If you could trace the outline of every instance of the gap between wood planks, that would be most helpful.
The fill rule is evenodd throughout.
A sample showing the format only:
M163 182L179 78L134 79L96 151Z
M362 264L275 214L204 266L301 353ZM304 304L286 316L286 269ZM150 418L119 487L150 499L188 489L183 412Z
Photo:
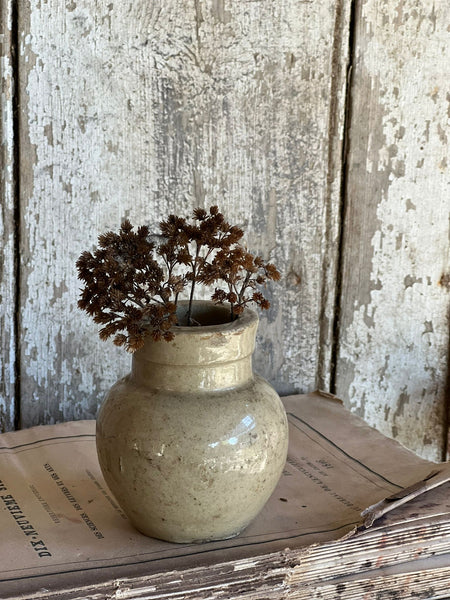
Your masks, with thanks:
M20 351L20 316L21 294L21 262L20 258L21 236L21 198L20 165L20 50L19 13L19 0L11 0L11 59L13 87L12 107L13 115L13 192L14 210L13 214L14 222L14 283L15 287L14 294L14 375L14 430L21 429L21 406Z
M332 326L331 368L330 377L330 392L334 395L336 392L337 362L339 353L340 335L340 317L342 294L343 270L344 244L344 234L346 210L346 199L348 172L349 138L349 134L351 121L352 97L351 99L353 79L352 75L355 51L356 7L356 0L351 0L350 9L350 15L348 37L348 54L345 91L344 108L343 139L341 159L340 203L339 210L339 231L337 257L336 276L334 307L334 318Z

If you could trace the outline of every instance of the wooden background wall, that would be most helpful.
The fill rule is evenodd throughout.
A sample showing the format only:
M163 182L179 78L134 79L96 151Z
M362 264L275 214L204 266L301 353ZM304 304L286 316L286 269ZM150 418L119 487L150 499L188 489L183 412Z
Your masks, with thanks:
M450 8L430 0L240 0L0 0L2 24L1 83L1 191L0 236L3 241L0 263L0 420L2 430L94 416L106 389L129 369L130 356L97 338L95 325L76 308L79 285L74 264L81 251L92 248L100 232L117 227L124 218L153 227L171 212L189 214L193 207L218 203L224 213L247 230L248 245L279 265L283 280L271 293L272 308L261 320L254 366L283 394L320 388L336 392L352 410L427 458L441 459L447 445L450 259L449 254Z

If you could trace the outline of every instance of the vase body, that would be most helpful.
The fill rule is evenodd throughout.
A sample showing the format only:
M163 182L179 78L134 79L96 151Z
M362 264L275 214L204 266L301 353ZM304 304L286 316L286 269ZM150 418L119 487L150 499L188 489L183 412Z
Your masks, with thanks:
M131 373L116 383L107 395L97 418L97 449L101 468L106 481L122 508L136 528L146 535L173 542L187 543L225 539L239 534L261 510L275 488L285 464L288 439L286 414L277 393L266 381L252 372L251 357L253 352L258 319L254 311L247 309L238 320L224 324L174 328L176 338L171 342L155 342L148 338L143 348L133 355ZM196 310L208 312L210 303L196 302Z

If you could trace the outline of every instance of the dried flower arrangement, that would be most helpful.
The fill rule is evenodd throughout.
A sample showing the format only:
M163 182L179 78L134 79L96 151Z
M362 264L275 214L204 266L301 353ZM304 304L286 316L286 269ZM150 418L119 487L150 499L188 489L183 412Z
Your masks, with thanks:
M187 288L189 299L186 318L186 325L197 325L191 314L196 284L210 286L219 285L210 298L217 304L230 303L230 322L238 317L251 301L264 310L271 306L260 290L267 280L278 280L281 276L275 266L248 252L240 242L244 233L238 226L230 226L217 206L211 206L208 212L200 207L194 210L191 220L172 215L159 224L163 242L157 246L152 240L147 226L141 226L135 231L128 219L122 223L119 233L108 232L99 236L98 247L93 253L84 251L77 261L78 277L85 283L78 305L102 325L99 336L104 340L114 335L114 343L132 352L143 347L145 335L151 335L154 340L173 340L172 326L177 325L177 304L181 293Z

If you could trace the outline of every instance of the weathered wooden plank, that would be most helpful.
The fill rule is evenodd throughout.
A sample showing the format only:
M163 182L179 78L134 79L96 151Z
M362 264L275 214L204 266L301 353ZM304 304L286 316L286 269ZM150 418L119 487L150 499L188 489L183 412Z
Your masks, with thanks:
M339 354L337 368L337 394L345 399L347 405L386 434L393 436L425 457L438 460L442 454L446 421L446 386L449 340L449 202L450 192L448 136L450 92L448 74L450 59L450 33L448 27L448 6L444 3L405 0L389 3L378 0L368 0L358 5L355 34L355 48L351 94L351 119L349 142Z
M23 425L93 417L104 391L129 368L129 356L97 340L96 328L76 307L78 292L74 262L81 251L92 246L100 231L117 227L124 216L153 227L170 212L189 213L192 207L217 203L230 218L247 228L249 245L278 264L283 272L282 283L271 293L272 309L261 321L255 365L282 393L310 390L328 381L333 300L340 174L339 151L342 138L344 64L349 0L312 3L292 0L231 2L225 0L107 1L21 0L22 56L24 125L22 132L22 305L23 339L21 359Z
M0 433L14 428L15 412L15 328L14 320L15 308L15 246L14 223L14 169L13 98L14 90L12 56L12 4L7 0L1 0L0 5L0 18L2 25L2 31L0 37L0 73L1 87L0 110L0 135L1 139L0 156L0 236L2 247L0 254L0 410Z

